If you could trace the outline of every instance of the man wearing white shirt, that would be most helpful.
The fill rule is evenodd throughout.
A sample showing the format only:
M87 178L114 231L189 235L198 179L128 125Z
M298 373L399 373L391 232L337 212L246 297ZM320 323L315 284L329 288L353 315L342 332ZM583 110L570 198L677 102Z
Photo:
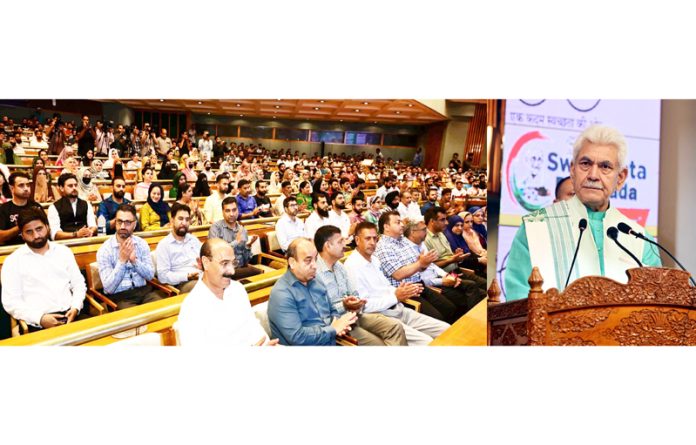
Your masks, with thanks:
M314 204L315 209L305 221L305 233L308 238L313 239L318 228L327 225L331 224L329 220L329 212L328 195L323 192L318 192L314 194L316 202Z
M97 231L97 224L92 205L84 200L78 198L78 192L77 179L75 175L71 173L63 173L58 179L58 186L63 197L52 204L48 210L48 219L50 226L50 232L52 240L58 240L76 238L86 238L96 235Z
M352 233L352 229L355 227L351 227L350 217L344 212L346 205L345 197L341 192L333 195L329 198L330 202L331 210L329 210L329 224L339 228L341 230L341 234L344 238L348 238Z
M234 268L235 258L234 251L228 243L221 239L208 239L200 249L200 259L203 275L181 304L177 325L180 344L184 346L199 346L203 347L220 346L237 346L274 345L278 343L277 338L271 341L253 312L247 292L241 284L231 279L235 272Z
M200 271L197 266L197 261L202 243L197 238L188 232L191 220L190 211L188 206L176 202L172 204L171 212L172 230L170 234L158 243L156 250L157 267L157 277L160 282L177 287L183 293L189 292L197 283Z
M275 227L275 231L278 242L283 251L287 251L288 246L295 238L306 237L304 224L302 220L297 217L298 209L298 205L293 194L283 202L284 214L277 220Z
M402 219L402 220L415 221L419 221L423 220L423 216L421 215L420 208L417 203L413 202L411 191L407 190L401 195L401 201L398 206L397 209Z
M463 188L464 183L461 179L457 179L455 183L455 187L452 191L452 197L453 199L461 197L466 197L467 195L467 191Z
M345 262L345 267L361 298L367 299L364 308L364 312L379 312L385 315L399 319L404 325L408 345L427 345L436 337L446 330L450 325L446 323L404 307L402 302L407 299L419 295L422 290L422 285L415 283L407 283L403 282L397 287L393 287L381 272L379 260L373 255L377 242L378 235L376 226L368 222L358 224L355 230L356 249Z
M36 149L48 149L48 144L47 140L43 136L43 131L39 129L35 129L34 136L30 137L29 148Z
M30 331L52 327L72 322L83 307L83 303L86 293L85 281L79 270L74 256L70 249L64 245L48 242L49 226L47 218L42 209L32 207L21 211L18 220L18 227L26 244L21 246L6 258L1 271L2 289L2 302L5 309L14 319L23 320L30 326Z
M277 215L275 216L280 216L284 213L285 209L284 204L285 200L292 194L292 184L288 181L283 181L281 184L281 194L276 200L273 207L273 212Z
M208 155L208 159L212 159L213 145L213 141L210 137L209 132L207 130L203 132L203 136L198 142L197 146L201 155L206 152Z
M393 177L389 177L384 180L384 181L383 185L377 189L376 194L381 200L385 200L384 199L389 192L397 190L394 186L394 182L395 182Z

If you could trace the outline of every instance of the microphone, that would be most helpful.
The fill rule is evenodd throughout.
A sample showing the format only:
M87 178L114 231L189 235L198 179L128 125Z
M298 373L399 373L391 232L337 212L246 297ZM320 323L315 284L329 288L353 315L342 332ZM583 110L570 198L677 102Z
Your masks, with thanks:
M583 217L579 222L578 227L580 234L578 238L574 255L567 278L565 285L567 287L573 268L574 264L576 260L579 249L580 242L584 232L587 227L587 220Z
M642 234L633 230L627 223L620 222L617 226L620 231L626 234L632 235L647 242L656 246L666 253L683 271L688 272L688 271L668 250L655 241L648 238ZM693 276L690 276L690 281L696 286Z
M638 267L643 267L642 263L638 259L635 255L634 255L625 247L618 241L618 229L612 226L607 229L607 236L610 238L640 266Z

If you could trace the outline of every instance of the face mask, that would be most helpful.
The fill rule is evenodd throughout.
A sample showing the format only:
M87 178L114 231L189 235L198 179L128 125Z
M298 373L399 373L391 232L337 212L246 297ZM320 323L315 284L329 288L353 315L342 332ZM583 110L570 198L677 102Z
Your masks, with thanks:
M87 185L90 184L91 180L91 177L86 177L82 179L83 183Z
M193 168L193 164L191 163L189 163L188 166L189 169L192 169Z
M205 169L208 171L211 170L211 166L207 166Z

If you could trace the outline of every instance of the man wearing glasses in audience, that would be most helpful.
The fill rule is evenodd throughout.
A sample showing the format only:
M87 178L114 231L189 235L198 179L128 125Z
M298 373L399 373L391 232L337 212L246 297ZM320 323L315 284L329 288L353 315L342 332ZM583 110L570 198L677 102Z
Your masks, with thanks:
M140 237L133 235L136 225L137 217L135 207L129 204L123 204L117 209L115 222L116 234L108 238L97 251L97 260L104 293L121 309L159 300L166 295L162 292L154 289L146 282L154 277L154 268L148 243Z

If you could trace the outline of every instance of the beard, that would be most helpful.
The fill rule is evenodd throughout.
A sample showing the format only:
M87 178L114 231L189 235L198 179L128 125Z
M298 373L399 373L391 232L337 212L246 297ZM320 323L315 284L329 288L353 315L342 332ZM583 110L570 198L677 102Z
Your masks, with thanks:
M185 236L188 231L188 228L186 227L180 227L174 230L178 236Z
M322 209L318 207L316 207L317 213L323 218L327 218L329 217L329 213L328 209Z
M27 245L32 248L37 249L43 248L47 243L48 240L46 236L41 238L36 238L30 242L28 241L27 240Z
M116 191L113 193L114 197L115 197L120 200L121 199L123 199L125 195L125 192L123 191Z
M346 208L346 204L344 203L338 204L340 203L335 203L335 207L339 209L340 210L344 210Z

